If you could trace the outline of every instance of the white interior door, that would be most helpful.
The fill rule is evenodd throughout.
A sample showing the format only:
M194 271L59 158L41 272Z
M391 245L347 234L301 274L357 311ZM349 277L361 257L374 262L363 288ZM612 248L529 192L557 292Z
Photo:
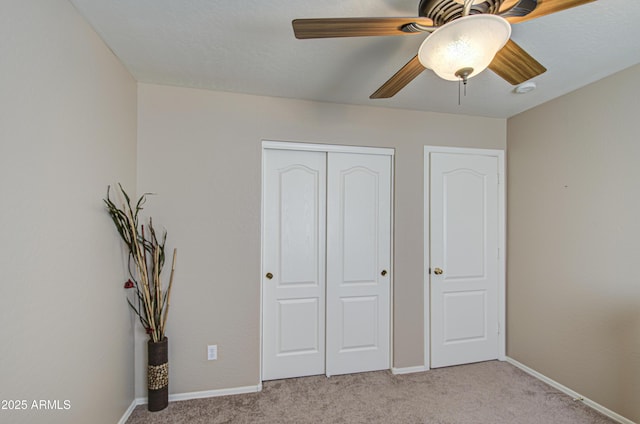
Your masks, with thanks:
M391 160L390 156L342 153L329 153L328 159L327 242L327 344L326 375L332 375L386 369L390 369L390 333L391 197Z
M496 359L499 353L499 326L498 291L499 269L498 159L494 156L464 154L430 153L430 273L431 299L431 368Z
M325 242L326 206L326 153L288 150L275 150L265 149L263 164L263 206L264 210L263 259L263 348L262 380L267 380L321 374L325 373Z

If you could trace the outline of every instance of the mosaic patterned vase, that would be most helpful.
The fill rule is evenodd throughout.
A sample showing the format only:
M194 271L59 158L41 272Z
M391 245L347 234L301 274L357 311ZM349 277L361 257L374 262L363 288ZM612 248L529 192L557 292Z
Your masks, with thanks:
M148 411L159 411L165 409L168 405L168 339L166 336L162 341L158 342L148 341L148 369L147 374L148 396Z

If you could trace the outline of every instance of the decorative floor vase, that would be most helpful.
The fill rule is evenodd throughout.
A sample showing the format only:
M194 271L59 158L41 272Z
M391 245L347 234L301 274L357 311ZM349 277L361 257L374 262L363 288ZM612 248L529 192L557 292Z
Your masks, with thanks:
M165 409L168 405L168 340L166 336L162 341L156 342L148 341L148 371L147 375L148 389L148 411L159 411Z

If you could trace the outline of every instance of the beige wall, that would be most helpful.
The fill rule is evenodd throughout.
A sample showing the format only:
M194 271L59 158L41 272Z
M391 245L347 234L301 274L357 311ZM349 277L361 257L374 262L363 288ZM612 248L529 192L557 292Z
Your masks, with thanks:
M0 259L0 400L27 400L27 411L0 410L0 421L4 423L116 423L133 400L133 364L132 321L125 302L122 285L124 270L120 244L101 203L108 184L120 180L135 191L136 83L75 10L66 0L1 0L0 13ZM70 401L71 410L31 410L33 400Z
M141 84L139 88L139 111L138 182L140 190L158 192L148 208L169 230L169 243L180 248L169 328L171 364L171 392L175 393L254 385L259 382L259 346L261 139L274 140L390 147L396 148L395 199L395 368L423 365L423 191L422 187L423 165L422 153L424 144L495 148L504 148L506 141L506 120L479 118L389 109L338 105ZM219 361L206 362L206 344L218 344ZM143 376L138 373L137 396L144 396Z
M627 418L640 422L640 279L636 266L640 257L640 143L637 114L640 110L640 87L637 82L640 65L627 70L514 117L508 121L508 355Z

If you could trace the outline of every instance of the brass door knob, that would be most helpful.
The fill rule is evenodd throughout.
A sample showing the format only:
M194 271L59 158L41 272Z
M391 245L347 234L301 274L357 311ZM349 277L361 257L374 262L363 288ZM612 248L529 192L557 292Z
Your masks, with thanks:
M266 278L270 280L273 278L273 274L269 272L266 274Z
M437 266L434 270L434 274L439 275L443 274L443 270L441 268L437 268Z
M381 273L382 276L386 276L387 275L387 271L386 270L382 270Z

